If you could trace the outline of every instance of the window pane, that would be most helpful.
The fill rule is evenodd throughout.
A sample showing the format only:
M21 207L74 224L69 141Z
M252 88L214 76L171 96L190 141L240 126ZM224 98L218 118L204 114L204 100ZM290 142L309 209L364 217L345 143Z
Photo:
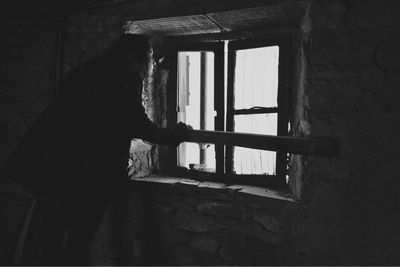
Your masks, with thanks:
M276 152L260 150L238 147L234 147L234 173L239 174L246 174L269 175L276 175Z
M234 132L251 133L256 134L273 135L277 135L277 113L271 113L267 114L262 114L240 115L235 115L234 120Z
M178 116L176 120L184 122L190 125L195 129L200 130L214 130L214 118L215 114L214 109L214 52L178 52L178 97L177 101L178 105ZM210 145L187 143L182 143L178 148L178 165L189 168L191 164L201 165L200 168L215 169L215 150L214 145ZM203 95L201 91L202 74L204 76L205 85ZM202 60L204 63L204 72L202 73L201 68ZM204 108L200 107L203 101ZM204 123L201 124L202 118Z
M234 147L234 172L237 174L267 174L271 175L276 174L275 166L276 162L276 152L261 150L238 147ZM256 134L277 135L277 113L272 113L270 114L236 115L234 119L235 132L251 133Z
M266 107L277 107L278 76L279 56L279 46L271 46L269 47L265 47L250 49L238 50L236 53L236 58L234 92L235 101L234 105L235 109L247 109L255 106Z

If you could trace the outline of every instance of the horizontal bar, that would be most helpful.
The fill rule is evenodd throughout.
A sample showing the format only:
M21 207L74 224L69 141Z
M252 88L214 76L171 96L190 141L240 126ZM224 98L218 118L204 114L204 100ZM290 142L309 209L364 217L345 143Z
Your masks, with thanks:
M186 142L219 144L265 150L273 151L277 151L296 154L326 156L333 156L337 154L339 149L339 145L335 140L327 138L300 138L280 136L263 135L255 134L239 133L216 131L189 130L188 134L184 140Z
M232 41L229 42L229 50L237 50L255 48L262 47L275 46L279 46L284 42L287 37L287 34L283 33L278 33L273 36L273 37L266 39L244 39L240 40Z
M276 113L278 112L278 108L276 107L272 107L268 108L259 108L241 109L235 109L233 112L234 115L243 115L260 114Z
M188 43L178 43L173 46L174 49L179 52L212 52L216 53L222 44L222 48L224 44L223 42L200 42L202 43L196 42L190 42Z

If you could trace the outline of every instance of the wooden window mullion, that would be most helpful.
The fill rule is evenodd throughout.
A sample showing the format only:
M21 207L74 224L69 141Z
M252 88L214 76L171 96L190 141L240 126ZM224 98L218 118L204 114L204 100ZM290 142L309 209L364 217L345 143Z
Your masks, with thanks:
M272 108L268 108L250 109L236 109L233 111L234 115L245 115L262 114L267 114L276 113L278 112L278 108L276 107L270 107Z
M177 80L178 80L177 74L178 74L177 66L178 66L178 49L172 49L170 57L170 70L169 77L167 84L167 127L172 128L177 122L177 91L176 89L178 84ZM177 149L173 149L169 148L168 151L168 160L167 158L168 166L168 173L171 174L175 171L177 164Z
M288 136L289 107L289 91L290 87L289 62L290 58L289 47L289 43L287 39L282 39L279 45L279 60L278 83L278 136ZM276 173L279 180L281 184L286 184L287 164L287 153L281 152L277 152L276 163Z
M224 77L225 73L224 68L224 43L220 42L214 52L214 109L216 113L214 125L215 125L215 130L220 131L225 131L225 115L224 92ZM224 145L215 145L216 161L216 172L219 176L224 174Z
M226 129L227 132L234 132L234 88L236 56L236 51L232 49L230 45L228 45L228 74L227 72L228 77L227 92L227 106ZM234 146L226 146L225 157L225 174L233 174L233 160Z

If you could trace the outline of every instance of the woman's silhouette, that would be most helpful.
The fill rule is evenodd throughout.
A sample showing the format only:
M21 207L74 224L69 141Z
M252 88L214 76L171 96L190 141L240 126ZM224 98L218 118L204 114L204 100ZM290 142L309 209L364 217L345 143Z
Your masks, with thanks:
M3 169L3 174L20 181L27 190L37 196L39 213L46 232L43 238L43 264L77 264L84 265L92 237L97 228L105 210L115 180L124 175L131 139L136 137L159 144L179 145L188 127L182 122L172 129L163 129L158 127L148 119L143 107L141 97L143 81L152 70L152 50L147 39L143 36L127 34L121 37L106 53L74 69L63 82L59 96L43 113L15 149ZM67 249L63 248L63 242L67 244ZM67 235L68 242L64 241Z

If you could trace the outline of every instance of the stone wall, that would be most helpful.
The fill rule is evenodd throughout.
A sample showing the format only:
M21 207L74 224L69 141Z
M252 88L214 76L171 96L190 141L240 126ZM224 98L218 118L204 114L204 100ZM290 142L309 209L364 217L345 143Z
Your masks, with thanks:
M398 237L400 233L397 226L400 218L396 211L400 202L397 194L399 173L396 153L400 145L398 136L400 127L399 100L399 25L397 15L399 4L394 1L312 1L309 12L303 20L302 33L299 44L301 48L297 63L301 72L295 77L298 103L293 131L296 136L333 137L341 143L340 155L330 158L306 157L293 157L291 173L302 173L292 185L293 191L301 199L303 216L297 219L286 235L294 237L291 258L296 264L332 264L336 265L383 264L396 264L400 262ZM177 222L171 224L165 219L156 224L161 233L178 226ZM199 197L192 208L182 209L183 216L190 217L205 198ZM209 257L218 256L215 260L203 264L219 264L223 240L219 243L219 249ZM199 261L196 252L190 246L183 255L188 255L189 261ZM162 211L157 209L158 201L153 200L147 207L153 210L154 214L163 218ZM245 234L245 227L236 226L240 230L235 232L238 236ZM167 259L162 254L163 249L157 249L156 257ZM225 264L239 264L241 259L232 259ZM197 234L191 231L187 240L195 240ZM238 250L243 252L239 257L249 255L250 251ZM168 209L174 210L172 202L167 202ZM159 193L154 185L154 198ZM270 199L264 199L265 203L269 203ZM219 201L212 199L217 206ZM171 240L170 245L176 244Z
M240 187L227 187L221 184L209 183L201 183L191 180L162 177L154 179L161 183L142 181L128 181L115 198L105 220L109 224L103 224L103 230L111 224L116 232L103 239L105 231L100 231L93 249L93 263L97 265L106 262L113 264L134 265L260 265L295 264L296 224L302 217L301 206L284 195L273 199L266 190L248 187L244 190ZM103 248L103 254L97 251Z
M331 158L305 158L302 191L302 202L309 207L310 219L304 222L305 228L301 249L306 263L311 262L321 264L399 264L400 259L398 238L400 233L397 226L399 222L398 208L400 203L398 193L400 172L397 168L400 124L399 101L400 70L399 66L400 52L399 48L400 26L398 14L400 7L399 1L313 1L310 15L311 23L310 42L306 44L305 54L307 59L307 78L304 92L309 104L305 111L310 125L310 136L324 136L337 138L341 144L341 151L339 156Z
M297 30L294 34L292 48L292 60L293 62L291 90L292 98L290 102L291 106L291 114L289 135L295 137L309 137L311 128L306 111L309 105L308 99L305 93L307 70L307 60L305 52L305 48L309 42L311 26L309 14L310 12L310 3L304 7L303 15L299 21L299 25L297 25ZM289 160L289 185L291 190L298 199L302 198L304 159L303 155L299 155L291 154Z
M0 26L0 129L0 167L4 164L10 153L22 136L26 133L40 113L41 113L54 96L56 91L56 64L58 29L58 19L55 15L35 20L12 20L7 22L3 22Z

